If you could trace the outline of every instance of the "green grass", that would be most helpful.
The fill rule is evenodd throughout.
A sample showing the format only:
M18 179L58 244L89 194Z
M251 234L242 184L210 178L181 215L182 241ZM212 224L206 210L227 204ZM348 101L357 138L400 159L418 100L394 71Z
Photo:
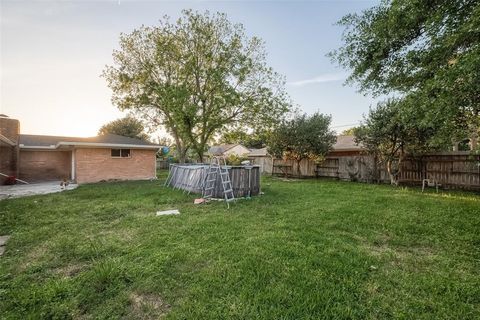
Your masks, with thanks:
M474 194L454 193L421 193L416 189L411 189L324 180L285 181L265 177L262 187L265 195L234 203L228 211L224 203L193 205L194 196L163 187L161 181L103 183L83 186L63 193L0 201L0 234L11 234L6 253L0 259L0 318L19 318L146 319L163 317L170 319L364 319L404 318L409 319L480 319L480 197ZM178 208L182 215L155 217L156 210Z

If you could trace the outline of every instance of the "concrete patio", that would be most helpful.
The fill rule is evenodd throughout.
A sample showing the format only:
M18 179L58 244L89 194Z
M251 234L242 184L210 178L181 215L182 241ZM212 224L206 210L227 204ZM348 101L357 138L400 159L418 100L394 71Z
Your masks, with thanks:
M5 186L0 186L0 200L11 198L16 198L28 196L46 194L60 192L66 190L70 190L74 189L79 185L73 184L68 185L66 189L61 189L60 182L54 181L49 182L45 182L30 184L21 184Z

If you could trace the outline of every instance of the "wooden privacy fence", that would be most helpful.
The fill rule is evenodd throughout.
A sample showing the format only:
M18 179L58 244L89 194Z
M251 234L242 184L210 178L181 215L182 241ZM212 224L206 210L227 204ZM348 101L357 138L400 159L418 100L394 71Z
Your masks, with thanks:
M156 165L157 169L167 169L169 168L169 164L167 160L163 159L156 159Z
M410 159L404 163L400 176L400 181L405 183L416 184L423 179L432 179L437 181L447 187L480 190L480 155L471 155L467 152L456 152L454 153L445 153L427 154L419 158L414 159Z
M436 181L446 188L459 188L471 190L480 190L480 155L472 155L468 152L446 152L426 154L419 157L409 157L403 161L398 179L400 184L420 185L423 179L431 179ZM272 175L284 175L294 177L328 177L351 181L372 182L376 181L389 183L390 179L385 167L376 164L372 156L360 154L356 155L349 155L327 156L323 162L319 163L305 159L299 162L292 160L274 159L272 166Z
M253 157L249 157L249 161L250 160L252 165L255 165L259 167L260 173L266 173L271 174L273 169L272 167L274 160L271 156L257 156Z

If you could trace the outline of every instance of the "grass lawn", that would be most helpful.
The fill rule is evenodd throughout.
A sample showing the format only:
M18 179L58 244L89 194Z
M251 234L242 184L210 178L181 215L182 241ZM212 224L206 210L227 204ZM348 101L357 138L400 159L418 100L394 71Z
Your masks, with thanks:
M267 177L261 186L266 195L234 203L228 211L224 203L193 205L194 196L163 187L161 181L105 183L86 185L64 193L0 201L0 234L11 234L5 254L0 259L0 318L9 318L153 319L163 316L169 319L297 319L344 318L469 319L480 318L480 195L459 193L421 193L417 190L324 180L284 181ZM182 215L155 217L156 210L179 208Z

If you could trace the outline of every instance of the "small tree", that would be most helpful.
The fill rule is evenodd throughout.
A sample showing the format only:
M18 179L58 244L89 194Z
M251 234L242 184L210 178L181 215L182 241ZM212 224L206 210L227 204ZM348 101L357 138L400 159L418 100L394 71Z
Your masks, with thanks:
M126 117L115 120L108 123L104 125L99 129L98 134L101 135L110 134L114 134L134 138L140 139L148 141L150 137L145 133L145 129L142 122L130 116L126 116Z
M336 140L336 136L334 132L329 129L331 117L317 112L311 116L305 114L296 116L292 119L283 121L272 133L269 143L269 152L273 155L295 160L301 175L300 164L301 160L306 159L319 160L331 149Z
M431 137L435 133L435 128L420 126L415 114L409 113L405 105L394 99L390 99L386 101L379 103L376 108L370 110L362 125L354 129L355 141L365 147L369 153L373 155L381 164L385 164L392 184L398 185L398 176L401 171L401 165L407 153L413 155L424 151L431 148L428 143Z

